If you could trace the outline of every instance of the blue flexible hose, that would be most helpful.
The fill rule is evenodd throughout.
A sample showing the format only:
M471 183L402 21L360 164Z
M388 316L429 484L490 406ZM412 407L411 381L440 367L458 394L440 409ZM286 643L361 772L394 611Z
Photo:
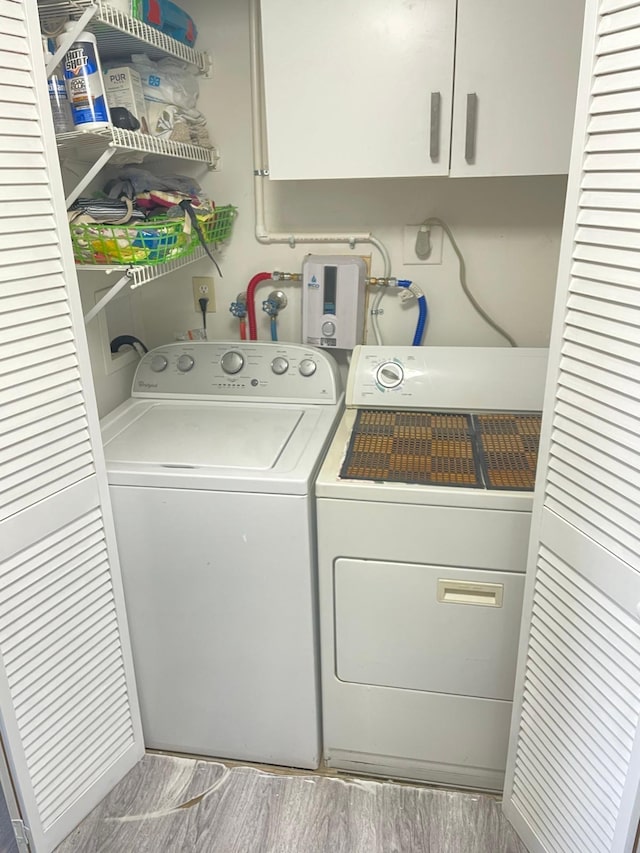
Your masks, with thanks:
M418 298L418 303L419 315L412 343L412 346L421 346L425 332L428 314L428 309L425 295L420 295ZM412 282L409 280L397 280L397 286L407 288L411 286Z
M278 341L277 328L277 319L275 316L271 318L270 326L271 328L271 341Z
M418 298L419 317L416 328L412 345L421 347L425 331L428 313L427 303L424 294Z

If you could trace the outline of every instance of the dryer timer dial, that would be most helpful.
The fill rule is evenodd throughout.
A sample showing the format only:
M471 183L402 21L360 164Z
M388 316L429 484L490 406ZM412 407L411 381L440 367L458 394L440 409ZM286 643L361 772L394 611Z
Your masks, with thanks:
M401 365L397 362L389 361L382 364L377 368L376 375L376 381L382 388L391 389L398 387L404 381L404 371Z

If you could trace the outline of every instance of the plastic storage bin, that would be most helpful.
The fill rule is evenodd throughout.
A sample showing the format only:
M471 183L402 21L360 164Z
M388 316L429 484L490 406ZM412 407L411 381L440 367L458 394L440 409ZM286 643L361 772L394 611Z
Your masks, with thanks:
M141 13L140 17L146 23L160 30L175 39L193 48L197 37L197 30L193 19L177 5L169 0L142 0L141 4L138 4L138 8Z
M231 233L234 221L237 215L237 208L229 204L228 206L218 207L211 213L202 218L198 217L206 244L218 244L228 239ZM194 231L193 235L195 243L199 244L198 236Z
M82 264L151 265L162 263L179 258L190 252L192 248L192 236L184 233L184 219L157 219L144 222L121 225L97 224L70 224L75 261Z
M154 220L121 225L74 223L70 225L74 256L77 263L95 265L156 265L177 259L192 252L201 245L194 227L189 233L185 233L185 219L158 218ZM229 238L237 212L237 207L230 205L217 208L212 213L198 219L206 243L216 245Z

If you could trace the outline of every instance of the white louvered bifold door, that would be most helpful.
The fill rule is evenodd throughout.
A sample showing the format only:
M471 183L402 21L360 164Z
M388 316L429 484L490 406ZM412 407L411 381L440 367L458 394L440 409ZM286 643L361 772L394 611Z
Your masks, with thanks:
M0 730L20 805L37 851L50 851L139 759L143 748L99 430L87 356L81 313L48 101L35 0L0 0Z
M527 584L505 796L504 809L532 853L632 853L640 809L640 3L627 0L588 0L574 142L561 254Z

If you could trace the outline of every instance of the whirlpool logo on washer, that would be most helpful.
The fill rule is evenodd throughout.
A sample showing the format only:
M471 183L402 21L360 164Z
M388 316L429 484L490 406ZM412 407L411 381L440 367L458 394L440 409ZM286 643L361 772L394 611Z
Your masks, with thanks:
M138 384L139 388L151 389L155 389L158 387L158 383L152 383L146 382L142 380L139 380Z

